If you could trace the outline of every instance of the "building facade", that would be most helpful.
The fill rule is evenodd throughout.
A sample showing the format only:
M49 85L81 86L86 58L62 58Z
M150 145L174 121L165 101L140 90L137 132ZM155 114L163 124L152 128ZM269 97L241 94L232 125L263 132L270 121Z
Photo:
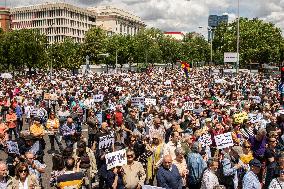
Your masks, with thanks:
M109 34L118 34L129 35L133 35L137 34L139 30L146 27L145 23L143 22L142 22L141 18L135 15L121 9L110 6L101 6L97 7L94 7L87 9L97 14L97 26L99 26L106 30Z
M11 28L14 30L25 29L39 29L40 33L44 34L47 36L49 43L59 42L63 40L67 37L71 38L76 42L83 42L85 33L92 27L96 25L96 13L88 10L65 3L47 3L45 4L22 7L11 8L11 22L12 20Z
M9 9L4 7L0 7L0 28L1 28L5 31L6 31L10 30L11 22L10 11Z
M222 23L226 23L227 25L228 21L228 15L224 15L220 16L216 15L209 15L208 20L208 41L211 41L211 37L214 37L214 29Z

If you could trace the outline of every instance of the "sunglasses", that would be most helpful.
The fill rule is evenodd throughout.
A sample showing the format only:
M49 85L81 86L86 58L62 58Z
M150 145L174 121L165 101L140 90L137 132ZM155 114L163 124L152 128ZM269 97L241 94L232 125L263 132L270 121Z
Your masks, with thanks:
M273 143L278 142L276 140L274 141L270 141L268 142Z
M133 158L133 155L127 155L127 158Z
M252 148L249 146L244 146L244 148Z
M27 170L25 169L23 170L19 170L19 173L27 173Z
M280 174L284 174L284 170L280 170Z

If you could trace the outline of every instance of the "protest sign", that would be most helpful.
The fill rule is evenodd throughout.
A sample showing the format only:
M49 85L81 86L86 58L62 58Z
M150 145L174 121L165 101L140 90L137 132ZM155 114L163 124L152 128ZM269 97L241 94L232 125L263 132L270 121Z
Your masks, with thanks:
M114 152L106 154L105 159L106 159L107 169L108 170L109 170L117 166L121 166L127 164L126 154L126 150L124 149L122 150L121 150Z
M116 88L116 92L117 91L119 92L123 90L123 87L117 86Z
M171 85L171 80L166 80L164 83L164 85Z
M211 135L209 134L203 134L198 140L198 142L203 146L201 147L210 146L212 143Z
M50 98L50 93L44 93L44 100L49 100Z
M234 114L233 116L234 122L238 124L244 123L243 122L244 120L248 120L248 114L245 112L240 112L242 113Z
M261 121L262 120L262 116L259 114L255 114L252 113L248 114L248 120L252 123L257 123Z
M145 99L145 104L148 105L154 105L155 107L156 103L156 99L146 98Z
M19 151L18 145L17 142L9 141L7 141L7 147L8 153L15 154L20 154Z
M134 97L130 99L132 100L131 101L132 105L137 106L144 106L145 101L144 98L145 97Z
M234 144L232 139L232 135L231 132L226 132L228 133L218 135L213 138L215 138L216 146L217 144L217 149L223 149L227 147L233 146Z
M113 132L110 134L105 136L99 137L99 149L106 149L110 147L114 144L114 134Z
M100 94L96 95L94 95L94 102L102 102L104 97L104 95Z
M189 102L185 102L183 108L185 110L193 110L194 109L194 105L192 101L187 101Z
M154 186L148 185L144 185L143 184L142 189L163 189L165 188Z

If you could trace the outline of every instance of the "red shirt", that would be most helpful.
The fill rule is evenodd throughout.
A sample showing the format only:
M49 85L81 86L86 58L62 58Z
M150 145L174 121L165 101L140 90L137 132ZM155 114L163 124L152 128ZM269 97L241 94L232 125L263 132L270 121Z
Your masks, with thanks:
M123 123L123 116L122 112L115 112L115 122L117 126L121 126Z

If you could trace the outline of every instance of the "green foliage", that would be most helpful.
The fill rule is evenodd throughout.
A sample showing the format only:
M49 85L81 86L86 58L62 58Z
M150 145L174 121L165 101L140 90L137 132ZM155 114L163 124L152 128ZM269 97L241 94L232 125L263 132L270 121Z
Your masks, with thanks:
M264 63L275 62L279 62L281 58L281 43L283 40L280 29L276 27L272 23L268 23L258 19L254 19L250 20L246 18L240 18L240 63L243 65L247 64L251 62ZM214 56L214 60L219 61L223 61L223 52L236 52L237 40L237 20L227 25L223 24L216 28L214 39L213 42Z

